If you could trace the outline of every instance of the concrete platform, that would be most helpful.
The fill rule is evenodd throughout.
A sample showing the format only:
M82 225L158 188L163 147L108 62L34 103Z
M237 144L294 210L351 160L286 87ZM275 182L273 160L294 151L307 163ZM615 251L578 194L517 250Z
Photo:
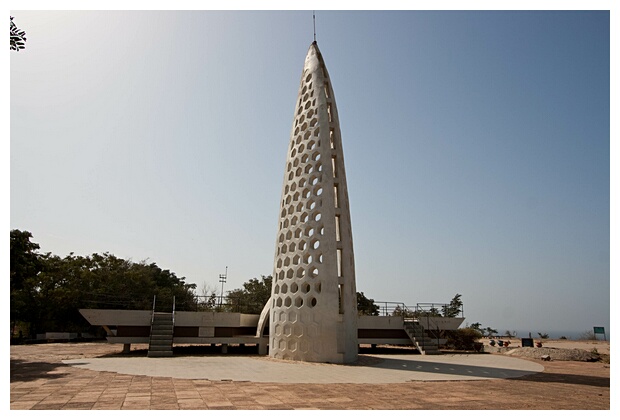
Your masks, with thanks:
M131 375L141 375L182 379L203 379L213 381L259 382L267 383L330 384L328 383L375 384L401 383L413 381L455 381L515 378L544 371L543 366L537 363L511 357L485 354L469 354L465 355L442 355L434 356L412 355L382 355L360 356L360 362L355 365L338 365L285 361L258 356L215 356L162 358L110 357L63 360L66 365L78 368Z

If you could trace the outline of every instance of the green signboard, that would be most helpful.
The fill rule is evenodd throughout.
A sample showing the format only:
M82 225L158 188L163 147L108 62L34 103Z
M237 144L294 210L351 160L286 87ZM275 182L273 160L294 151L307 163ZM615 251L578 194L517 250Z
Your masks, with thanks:
M604 327L593 327L594 331L594 334L605 334L605 330Z

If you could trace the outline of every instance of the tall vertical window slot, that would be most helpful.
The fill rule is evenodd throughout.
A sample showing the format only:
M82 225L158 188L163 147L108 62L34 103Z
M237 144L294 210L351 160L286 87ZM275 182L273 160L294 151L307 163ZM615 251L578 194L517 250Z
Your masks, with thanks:
M338 287L339 307L339 314L344 314L344 303L343 289L343 285L339 283Z
M342 249L337 249L337 267L338 277L342 277Z
M335 149L334 134L334 129L332 128L331 127L329 132L330 140L330 147L333 151Z
M336 157L334 156L333 155L331 159L332 161L332 165L333 177L336 178L338 177L337 169L336 164Z
M327 82L325 82L324 88L325 92L325 96L328 100L330 97L329 90L329 86Z
M336 241L340 241L341 240L340 227L340 215L336 215L335 218L336 237Z
M328 116L328 120L329 122L333 122L332 110L331 109L331 104L328 103L327 108Z
M334 198L335 208L340 208L339 203L338 185L339 184L334 184Z

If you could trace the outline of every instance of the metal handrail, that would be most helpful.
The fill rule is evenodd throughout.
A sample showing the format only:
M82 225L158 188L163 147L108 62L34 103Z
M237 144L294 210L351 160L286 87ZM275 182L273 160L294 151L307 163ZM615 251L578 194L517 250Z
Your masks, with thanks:
M151 321L151 325L153 324L154 320L155 311L156 299L156 295L154 295L153 302L152 317Z
M384 302L374 301L374 304L379 308L380 315L387 316L401 316L404 323L411 323L416 335L415 330L420 329L422 333L420 343L423 349L425 344L426 331L430 331L430 318L433 316L444 316L450 306L450 303L417 303L414 309L410 309L407 305L402 302ZM464 305L461 303L457 315L464 316ZM437 345L439 346L440 334L436 334ZM434 338L430 336L431 342ZM426 322L423 321L426 317Z
M433 313L433 310L437 311L436 314L443 316L439 309L445 313L446 309L451 305L448 303L416 303L416 312L421 313L429 313L427 312ZM464 306L465 305L461 304L459 310L461 316L465 315L464 314Z
M388 301L384 302L380 302L374 301L375 306L377 306L381 316L392 316L397 309L400 311L400 315L404 318L406 314L411 312L407 306L402 302L390 302Z
M401 313L395 315L400 315L404 318L412 318L414 322L418 320L418 317L435 315L442 316L450 305L447 303L418 303L415 305L415 309L409 307L402 302L378 301L373 302L378 309L380 316L394 316L397 311ZM464 305L461 303L459 310L461 318L464 315Z
M176 302L176 298L177 297L173 296L173 301L172 314L172 318L173 328L175 324L175 312Z

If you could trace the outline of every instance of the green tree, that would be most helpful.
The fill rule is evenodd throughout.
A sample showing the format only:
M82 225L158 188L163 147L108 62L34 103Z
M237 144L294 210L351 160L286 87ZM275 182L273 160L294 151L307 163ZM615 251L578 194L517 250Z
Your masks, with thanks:
M497 336L498 332L499 331L490 327L487 327L484 329L486 332L485 336L490 337Z
M217 296L215 290L209 286L204 283L201 289L200 294L195 297L196 302L198 311L215 311L217 308Z
M482 328L481 323L478 322L474 323L473 323L468 327L475 330L481 333L482 334L484 334L484 328Z
M357 305L358 315L368 315L375 316L379 315L379 306L375 304L373 299L370 299L365 296L363 292L356 292L357 296Z
M37 243L31 242L32 234L27 231L22 231L15 229L10 231L10 284L11 290L16 289L18 290L23 288L25 280L36 276L42 270L42 264L39 253L37 251L40 247Z
M13 17L11 15L10 20L10 50L18 51L25 48L26 37L25 36L25 31L21 30L17 27L13 21Z
M28 324L31 335L47 331L83 331L90 326L79 313L80 308L122 309L133 309L148 310L152 308L153 296L157 296L158 310L170 311L175 300L177 310L194 310L196 306L193 291L197 285L185 283L184 279L167 270L162 269L154 263L141 262L137 263L117 257L108 253L77 256L72 253L63 258L47 253L38 255L39 246L29 241L32 236L29 232L11 231L11 321L14 326L18 321Z
M451 317L453 318L458 316L462 311L463 302L462 302L460 294L456 294L452 299L449 304L443 307L442 312L443 316L447 317Z
M13 328L18 320L28 323L35 319L34 315L38 310L38 275L44 267L42 256L37 252L40 248L38 244L31 241L32 235L29 231L21 231L16 229L10 231L10 320Z
M237 312L252 314L260 314L271 295L272 276L261 276L260 280L254 278L249 280L243 284L243 288L233 290L227 293L227 301L228 303L227 310Z
M392 316L400 316L406 318L413 318L418 316L419 314L414 311L410 310L406 308L401 308L398 304L394 310L393 309Z

